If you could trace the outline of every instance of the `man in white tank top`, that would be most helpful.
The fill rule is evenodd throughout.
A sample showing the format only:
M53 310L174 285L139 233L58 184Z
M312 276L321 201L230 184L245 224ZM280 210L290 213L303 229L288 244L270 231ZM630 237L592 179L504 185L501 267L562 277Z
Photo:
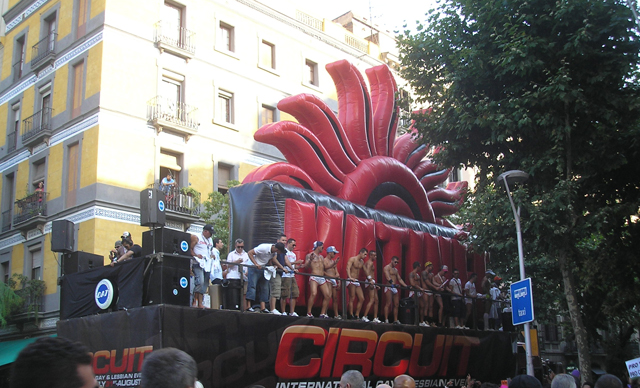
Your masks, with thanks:
M203 295L208 288L212 262L211 254L213 246L212 236L214 233L213 225L208 224L203 227L202 233L198 235L191 235L191 255L193 256L191 268L195 285L194 290L193 307L204 308L202 303Z

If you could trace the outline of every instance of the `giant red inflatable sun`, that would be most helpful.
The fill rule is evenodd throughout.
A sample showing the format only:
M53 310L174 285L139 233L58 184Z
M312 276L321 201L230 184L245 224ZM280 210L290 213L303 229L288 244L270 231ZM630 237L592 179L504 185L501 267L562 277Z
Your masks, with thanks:
M369 90L361 73L349 61L343 60L325 66L336 86L339 106L338 117L320 98L310 94L302 94L286 98L279 102L278 108L296 118L299 122L283 121L262 126L254 135L255 140L273 145L281 151L287 161L258 167L245 178L243 183L267 180L273 180L331 195L362 205L423 221L450 225L442 217L457 212L467 188L467 182L456 182L448 185L446 189L437 187L447 179L450 169L438 168L427 156L429 147L421 143L414 129L396 138L399 110L396 99L397 85L388 67L383 65L365 70L370 86Z

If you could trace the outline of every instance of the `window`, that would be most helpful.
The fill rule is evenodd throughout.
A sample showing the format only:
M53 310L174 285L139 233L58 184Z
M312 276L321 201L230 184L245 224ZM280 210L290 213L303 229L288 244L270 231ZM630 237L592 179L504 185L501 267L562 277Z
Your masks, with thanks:
M267 124L273 123L276 119L275 115L277 110L273 107L265 105L261 105L260 120L260 125L261 127Z
M227 51L231 52L235 52L235 44L234 27L225 23L220 22L219 27L219 36L220 48Z
M1 276L4 283L7 284L9 283L10 275L10 268L9 266L10 262L8 261L4 261L6 262L2 262L0 268L2 272Z
M224 123L233 124L234 122L234 116L233 112L234 104L234 97L233 93L220 89L218 92L217 101L217 105L219 117L220 121Z
M79 174L78 176L79 158L79 143L76 143L68 147L67 152L67 170L66 193L66 207L69 208L75 206L76 202L76 195L78 186L78 182Z
M57 23L55 12L45 20L46 35L48 38L48 47L47 47L49 51L53 51L55 47L55 39L56 39L55 35Z
M228 182L231 178L232 166L225 165L218 163L218 174L217 181L218 187L217 191L222 194L226 194L229 188L228 186Z
M20 130L20 117L21 115L20 104L13 104L11 112L11 120L9 128L7 132L7 152L12 152L16 150L17 144L18 135Z
M88 0L77 0L78 8L76 27L76 31L77 37L81 37L85 35L86 31L86 27L88 7Z
M72 113L71 117L74 118L78 116L81 112L81 110L83 95L84 62L81 62L73 66L73 89L72 102Z
M304 73L304 77L303 82L307 84L317 86L319 85L318 74L318 64L306 58L305 62Z
M40 182L44 182L45 176L46 159L43 158L33 163L32 168L32 191L38 187Z
M42 280L42 271L43 257L42 253L41 244L39 244L32 246L28 247L27 257L25 261L25 273L30 273L30 280Z
M24 35L19 38L16 41L15 51L14 56L15 59L13 67L14 69L14 82L22 77L23 73L24 64L26 56L26 50L25 37Z
M184 76L165 70L162 79L160 87L160 94L162 98L161 104L162 114L165 119L171 121L180 120L184 92Z
M15 197L14 187L15 179L13 173L5 176L5 181L3 186L2 205L2 232L5 232L11 229L12 217L12 213Z
M274 44L264 40L261 40L260 48L259 53L259 66L268 69L276 69L275 62L275 46Z
M162 34L169 39L169 41L176 45L181 45L185 37L182 31L184 27L183 8L173 3L165 2L162 11L162 19L163 29Z
M162 181L162 179L166 177L168 173L171 173L175 180L178 185L180 184L180 173L182 169L182 155L180 154L169 151L163 149L160 152L160 161L159 180Z

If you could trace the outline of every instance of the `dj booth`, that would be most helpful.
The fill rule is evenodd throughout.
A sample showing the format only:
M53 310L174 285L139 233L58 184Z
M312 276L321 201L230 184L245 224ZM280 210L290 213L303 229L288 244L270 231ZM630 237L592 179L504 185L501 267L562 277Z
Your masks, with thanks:
M113 266L103 266L62 276L61 289L60 309L61 319L66 319L120 310L126 310L147 305L166 304L189 306L190 296L190 266L191 256L162 253L156 253L140 258L131 259Z

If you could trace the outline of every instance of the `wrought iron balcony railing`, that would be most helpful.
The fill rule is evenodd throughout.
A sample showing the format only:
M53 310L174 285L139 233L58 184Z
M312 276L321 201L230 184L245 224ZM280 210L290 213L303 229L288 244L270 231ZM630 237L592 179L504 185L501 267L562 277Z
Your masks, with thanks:
M47 193L42 191L37 191L15 202L13 221L14 225L22 223L32 218L39 216L46 216L46 205Z
M163 21L156 22L155 41L159 44L164 44L184 51L190 54L195 54L195 33L183 27Z
M192 196L181 193L180 188L173 186L175 187L165 187L165 190L160 186L160 190L164 191L166 196L165 201L167 210L193 216L199 216L200 212L200 206Z
M199 124L196 118L197 109L184 103L160 96L157 96L148 102L150 109L150 121L162 121L188 128L192 130L197 130Z
M24 124L21 133L22 143L25 144L35 141L42 141L41 136L50 136L51 132L51 120L53 109L51 108L44 108L31 116L23 120Z
M47 64L55 59L55 47L58 34L54 32L49 34L37 43L32 47L32 67L38 67L43 66Z
M11 215L11 210L7 210L7 211L2 212L2 232L10 231L11 227L11 220L12 222Z

